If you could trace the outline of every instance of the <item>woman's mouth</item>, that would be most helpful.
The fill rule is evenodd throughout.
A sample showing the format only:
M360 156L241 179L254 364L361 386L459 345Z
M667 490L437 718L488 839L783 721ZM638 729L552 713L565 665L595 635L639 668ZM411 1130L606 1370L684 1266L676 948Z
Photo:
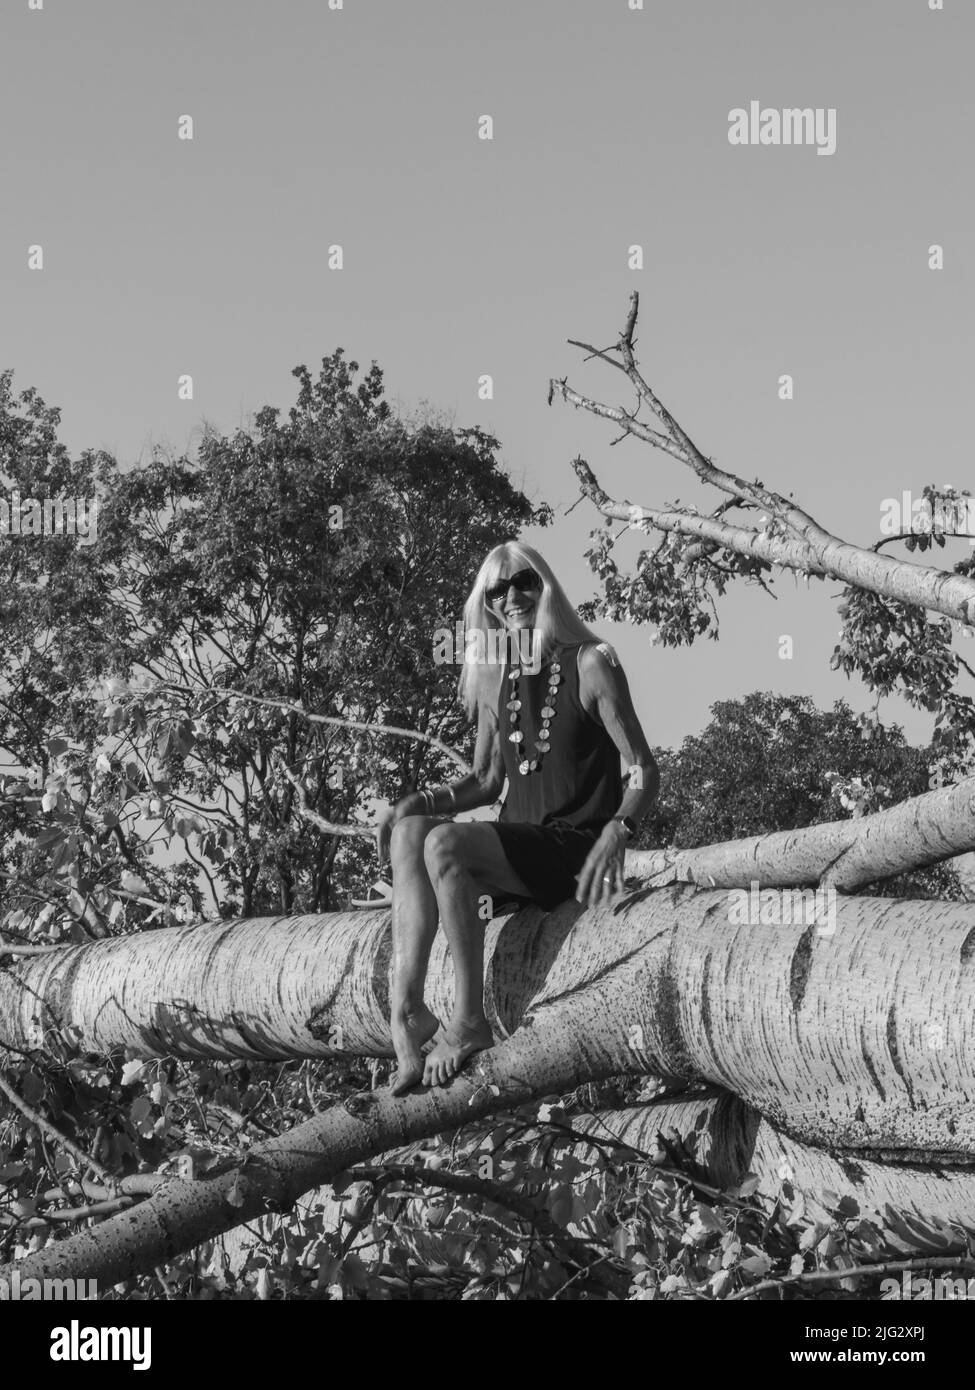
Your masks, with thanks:
M508 620L517 620L529 614L533 610L533 605L525 605L512 608L507 610L505 615Z

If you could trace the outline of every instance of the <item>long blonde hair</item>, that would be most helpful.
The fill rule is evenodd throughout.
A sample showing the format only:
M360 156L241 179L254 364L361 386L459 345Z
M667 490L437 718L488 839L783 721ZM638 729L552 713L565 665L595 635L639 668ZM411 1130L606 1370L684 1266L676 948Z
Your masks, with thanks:
M518 541L508 541L492 549L482 564L465 605L463 622L465 633L480 629L498 629L504 626L486 601L485 590L496 582L505 568L511 575L524 568L533 568L542 580L542 590L536 606L534 626L541 638L542 661L546 659L556 645L600 640L580 618L561 585L544 559L535 549ZM469 717L475 718L481 671L487 661L464 661L458 684L458 695Z

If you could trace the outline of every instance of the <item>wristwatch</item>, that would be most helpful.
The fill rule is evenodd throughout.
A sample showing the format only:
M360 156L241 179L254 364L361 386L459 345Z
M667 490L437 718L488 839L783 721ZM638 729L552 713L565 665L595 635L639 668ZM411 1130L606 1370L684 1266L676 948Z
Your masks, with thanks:
M626 835L627 841L631 840L636 836L638 827L631 817L624 815L616 815L611 819L620 824L623 828Z

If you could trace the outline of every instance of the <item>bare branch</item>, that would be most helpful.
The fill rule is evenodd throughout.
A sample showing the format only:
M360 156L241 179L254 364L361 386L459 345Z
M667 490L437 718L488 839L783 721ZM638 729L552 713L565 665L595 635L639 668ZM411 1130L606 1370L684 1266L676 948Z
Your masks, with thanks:
M969 1274L975 1273L975 1260L959 1254L935 1257L929 1255L908 1259L888 1261L867 1265L813 1271L766 1280L746 1287L728 1296L724 1302L745 1300L767 1291L776 1290L789 1285L820 1285L848 1278L867 1276L888 1275L910 1270L957 1269Z
M800 538L812 542L824 543L836 539L806 512L787 499L767 489L759 482L750 482L715 465L697 446L655 393L640 371L636 360L634 336L639 306L639 295L635 290L631 295L627 319L616 348L623 358L622 369L632 383L638 397L665 428L662 434L637 421L634 415L619 408L607 406L582 395L567 385L566 379L550 382L549 402L556 390L569 403L620 424L624 431L668 453L690 467L701 481L735 497L765 508ZM619 364L602 351L574 340L568 341L620 369Z
M275 759L275 765L297 791L299 800L299 808L301 815L325 834L354 837L358 836L371 837L376 833L373 827L332 822L326 819L311 806L307 789L281 759Z
M295 714L313 723L416 740L434 748L452 761L467 774L472 770L461 756L435 736L383 723L357 721L337 716L329 716L313 713L305 709L300 703L255 695L248 692L218 687L193 688L163 681L155 689L199 698L204 695L216 696L221 700L243 700Z
M623 426L625 431L647 442L678 459L682 463L688 462L684 454L665 436L636 420L634 416L621 407L615 407L604 405L582 395L567 385L565 381L551 380L549 398L557 392L564 400L578 408L583 408L596 415L616 422Z

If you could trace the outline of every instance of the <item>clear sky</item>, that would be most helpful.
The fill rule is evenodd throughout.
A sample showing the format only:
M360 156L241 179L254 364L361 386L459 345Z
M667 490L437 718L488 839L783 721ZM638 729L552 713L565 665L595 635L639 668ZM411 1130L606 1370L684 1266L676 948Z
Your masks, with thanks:
M564 515L578 493L569 460L581 451L613 497L651 504L699 496L677 463L632 440L610 449L611 428L563 405L546 406L548 377L565 375L585 393L628 404L621 377L566 345L570 336L607 346L618 335L632 288L641 290L640 358L647 377L697 443L719 463L795 496L832 530L868 544L877 540L882 499L933 482L970 483L973 184L971 67L975 14L971 0L849 0L645 0L642 11L616 0L345 0L164 0L1 0L2 171L0 363L60 408L68 447L102 446L131 466L156 442L191 451L204 418L229 431L264 404L291 405L295 364L315 365L340 344L361 363L379 360L391 395L407 410L423 399L497 434L514 481L559 510L555 526L534 536L578 602L595 591L583 554L595 514L587 503ZM863 692L827 668L838 625L829 584L803 589L781 577L778 603L747 589L724 601L722 640L679 653L650 646L646 630L613 631L652 743L672 744L703 726L711 702L762 688L866 705ZM729 112L757 100L766 108L836 108L836 148L730 145ZM795 376L795 400L777 399L781 373ZM928 269L930 244L944 245L945 269ZM177 398L180 374L193 374L194 400ZM327 247L342 244L344 269L328 270ZM627 248L643 245L645 269L628 269ZM494 377L494 400L477 399L480 375ZM476 138L480 116L493 117L493 141ZM40 244L45 268L28 270L28 247ZM182 115L193 116L193 141L176 138ZM924 737L928 724L903 712L912 737ZM782 633L794 637L793 660L778 658Z

